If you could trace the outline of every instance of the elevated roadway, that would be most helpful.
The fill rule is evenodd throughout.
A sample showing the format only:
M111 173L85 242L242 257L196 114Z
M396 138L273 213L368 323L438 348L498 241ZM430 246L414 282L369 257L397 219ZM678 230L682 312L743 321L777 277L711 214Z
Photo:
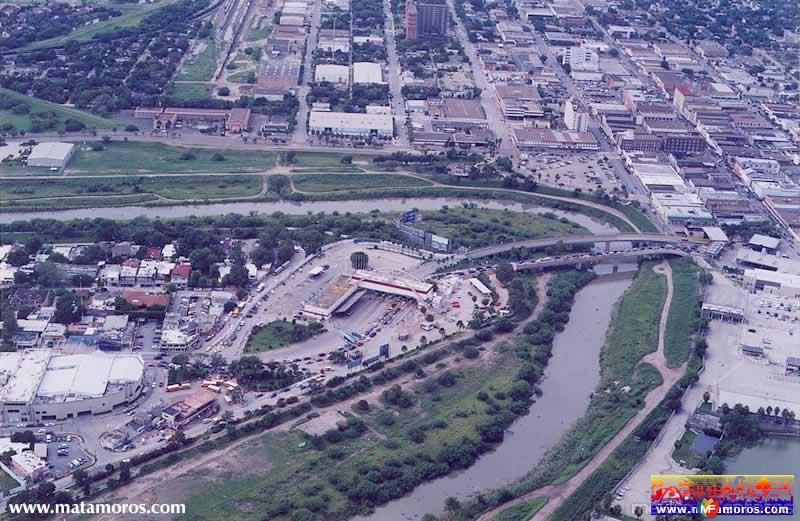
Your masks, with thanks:
M551 258L547 257L512 264L515 271L539 270L556 267L569 266L578 266L583 267L612 261L636 258L647 258L669 256L678 256L682 257L689 254L677 248L655 247L649 248L645 247L626 250L596 253L578 253Z
M573 245L604 244L607 251L610 247L610 244L616 242L629 242L653 244L664 244L679 245L685 242L685 238L655 233L617 233L615 234L580 235L537 239L532 239L510 242L476 249L469 252L465 255L466 258L473 259L485 257L517 248L539 249L559 245Z

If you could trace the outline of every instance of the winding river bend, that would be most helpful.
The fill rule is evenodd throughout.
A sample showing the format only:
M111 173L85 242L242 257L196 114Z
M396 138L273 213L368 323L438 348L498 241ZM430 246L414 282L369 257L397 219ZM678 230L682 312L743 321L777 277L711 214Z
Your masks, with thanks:
M287 201L271 202L249 202L183 206L145 207L141 206L75 209L71 210L0 213L0 223L5 224L39 218L63 221L86 218L103 218L117 220L128 220L138 217L161 218L177 218L213 216L234 213L247 215L251 212L270 214L274 212L297 215L322 212L328 213L341 212L344 207L349 213L367 213L375 209L385 212L402 212L414 207L420 210L437 210L445 206L454 207L461 207L463 203L471 203L481 208L533 213L539 214L549 212L562 216L584 227L592 233L612 233L617 230L611 225L598 221L579 213L562 211L525 203L463 198L428 198L389 198L374 200L318 201L292 202Z
M469 469L420 485L411 494L380 507L371 516L355 518L361 521L383 521L389 519L419 519L426 513L438 513L442 511L446 497L462 498L489 488L495 488L521 477L539 461L548 449L555 445L575 421L583 415L589 402L589 397L600 381L599 358L615 303L630 285L634 274L629 272L599 277L578 292L565 330L555 336L552 356L545 373L545 378L540 384L543 394L532 407L529 414L517 420L511 427L504 440L495 450L484 455Z

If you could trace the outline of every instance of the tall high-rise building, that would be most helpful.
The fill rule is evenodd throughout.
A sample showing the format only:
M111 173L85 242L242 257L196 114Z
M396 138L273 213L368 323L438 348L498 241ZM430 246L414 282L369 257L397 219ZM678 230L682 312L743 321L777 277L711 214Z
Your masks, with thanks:
M405 21L406 23L406 39L441 38L446 37L448 30L449 14L447 5L444 0L408 0L406 7Z
M589 125L589 114L584 110L579 109L573 102L572 99L567 99L564 104L563 116L565 125L569 130L584 132L588 131Z

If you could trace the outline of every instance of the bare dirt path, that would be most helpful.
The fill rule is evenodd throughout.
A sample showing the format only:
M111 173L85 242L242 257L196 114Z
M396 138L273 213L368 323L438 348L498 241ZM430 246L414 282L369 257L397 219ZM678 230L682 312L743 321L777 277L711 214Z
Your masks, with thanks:
M479 517L479 521L490 521L503 510L538 497L549 497L548 502L530 520L543 521L553 514L566 498L570 496L606 459L625 439L666 395L669 390L677 381L683 373L684 367L674 368L667 367L664 350L666 327L673 295L672 271L668 262L663 261L654 268L656 272L664 274L667 279L667 292L661 314L659 326L658 349L642 358L641 362L651 364L659 370L663 380L662 384L651 391L645 399L645 406L602 448L595 454L579 472L563 483L545 486L528 493L485 513Z

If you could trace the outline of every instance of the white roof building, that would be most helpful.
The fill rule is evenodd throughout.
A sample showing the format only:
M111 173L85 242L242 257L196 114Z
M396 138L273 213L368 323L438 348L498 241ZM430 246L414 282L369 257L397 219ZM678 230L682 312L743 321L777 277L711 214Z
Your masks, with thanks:
M355 62L353 65L353 84L383 84L382 70L380 64L371 62Z
M174 257L177 253L176 248L171 242L170 244L166 244L162 249L161 253L162 257L166 259L170 259Z
M84 354L62 355L47 349L31 349L22 352L0 353L0 415L4 423L32 422L36 423L53 419L64 419L82 414L98 414L111 411L114 407L131 401L141 393L144 375L144 362L139 355L119 354L114 355L98 352Z
M327 133L336 135L355 136L372 136L389 138L393 136L393 116L385 114L375 114L332 112L323 112L311 111L309 118L309 129L311 133L322 134Z
M134 383L142 379L144 372L144 362L139 355L108 355L99 353L52 356L36 393L36 398L50 402L56 401L61 402L100 397L104 395L110 387Z
M315 73L315 82L328 82L339 85L347 85L349 81L350 72L348 67L344 65L324 64L320 64L316 66Z
M56 142L48 142L35 145L28 157L28 165L40 167L65 167L74 152L75 147L72 143Z

